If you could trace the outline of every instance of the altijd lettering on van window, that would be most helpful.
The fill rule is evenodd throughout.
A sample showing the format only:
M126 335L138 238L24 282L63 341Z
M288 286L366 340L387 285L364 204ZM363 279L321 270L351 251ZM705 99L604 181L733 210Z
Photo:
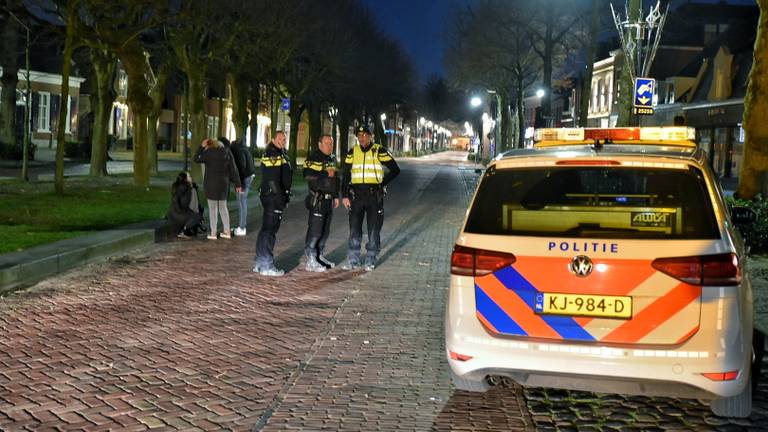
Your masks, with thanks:
M557 250L564 252L569 252L594 253L598 252L603 253L618 253L618 243L595 242L567 241L560 242L550 241L548 244L548 251Z
M631 226L640 227L671 227L672 213L656 212L633 212L631 216Z

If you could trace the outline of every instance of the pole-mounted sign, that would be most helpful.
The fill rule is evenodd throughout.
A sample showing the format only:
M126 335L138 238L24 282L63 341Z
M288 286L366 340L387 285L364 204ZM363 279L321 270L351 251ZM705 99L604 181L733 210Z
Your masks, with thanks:
M651 115L654 113L653 104L653 97L655 85L655 79L638 77L634 81L634 93L633 100L634 114L645 115Z

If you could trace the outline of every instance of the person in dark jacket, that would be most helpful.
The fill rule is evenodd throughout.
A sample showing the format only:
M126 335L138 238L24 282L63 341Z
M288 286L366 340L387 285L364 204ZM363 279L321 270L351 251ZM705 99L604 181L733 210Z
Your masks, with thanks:
M186 172L180 172L172 186L172 197L170 207L166 218L170 220L178 237L181 238L187 238L191 235L195 235L203 220L202 211L202 207L198 202L197 185L193 182L190 174Z
M245 236L247 232L247 213L248 209L247 202L248 194L256 172L252 156L249 150L241 140L235 140L230 147L230 148L236 164L240 178L241 186L241 190L237 194L239 222L234 231L235 236Z
M253 271L265 276L282 276L286 272L275 267L273 251L283 212L290 199L292 179L292 168L285 150L286 136L283 131L278 131L266 149L260 160L262 181L260 187L260 198L263 210L262 226L257 238L256 247L255 265Z
M338 162L333 152L333 138L329 135L322 135L317 149L313 151L304 163L303 175L307 182L309 190L305 203L309 212L308 225L305 244L306 270L312 272L322 272L336 265L322 255L330 232L330 226L334 209L339 206L339 178L336 174L338 169Z
M234 183L236 191L240 191L240 178L230 151L219 141L215 139L206 139L201 144L194 157L195 162L205 164L205 169L203 185L208 204L210 223L210 232L207 238L214 241L217 237L218 215L221 215L223 230L220 238L231 239L229 214L227 206L227 199L230 182Z

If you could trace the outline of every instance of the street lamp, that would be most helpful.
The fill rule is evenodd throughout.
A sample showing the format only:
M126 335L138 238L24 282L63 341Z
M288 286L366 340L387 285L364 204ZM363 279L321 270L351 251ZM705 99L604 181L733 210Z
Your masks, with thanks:
M472 107L479 107L482 103L482 101L480 97L479 97L476 96L471 98L470 103Z
M538 89L536 92L536 97L539 98L543 98L545 95L545 91L542 89Z

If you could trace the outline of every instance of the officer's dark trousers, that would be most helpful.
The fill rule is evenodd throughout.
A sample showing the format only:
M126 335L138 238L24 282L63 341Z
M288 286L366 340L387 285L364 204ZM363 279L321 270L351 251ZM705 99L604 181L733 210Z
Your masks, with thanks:
M305 202L307 208L309 212L308 219L308 227L306 235L305 248L305 254L317 257L323 253L330 231L330 225L332 220L333 210L333 199L318 198L315 202L311 193Z
M350 233L348 258L350 263L356 264L360 264L360 251L362 239L362 230L363 220L366 219L366 224L368 236L368 241L366 245L367 257L375 261L380 250L380 232L383 225L384 214L383 213L383 192L381 187L354 187L354 197L352 200L349 215Z
M263 216L261 229L257 237L256 248L255 265L260 268L265 267L270 267L274 265L273 251L276 240L276 235L280 227L283 210L285 206L283 199L277 195L260 196L263 209Z

